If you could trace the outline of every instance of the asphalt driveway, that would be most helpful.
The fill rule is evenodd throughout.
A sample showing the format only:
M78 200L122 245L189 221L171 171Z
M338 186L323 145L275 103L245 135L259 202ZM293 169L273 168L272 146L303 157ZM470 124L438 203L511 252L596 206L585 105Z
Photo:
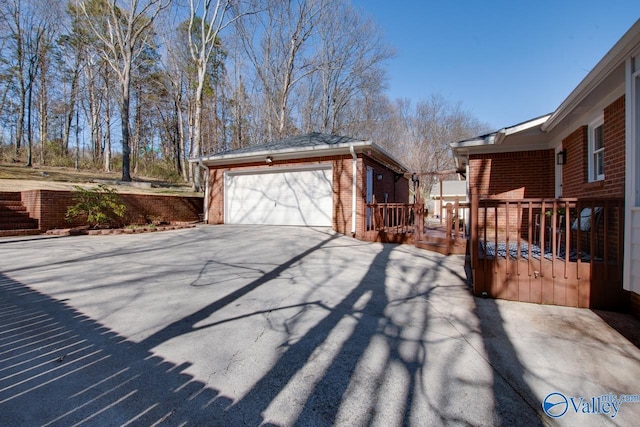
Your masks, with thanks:
M71 237L39 239L0 238L0 425L383 425L633 425L640 417L640 402L608 403L602 396L640 395L640 351L592 311L472 298L469 292L462 257L446 257L406 246L363 243L320 228L205 226L193 229L136 235ZM548 412L558 418L546 416L542 404L546 397Z

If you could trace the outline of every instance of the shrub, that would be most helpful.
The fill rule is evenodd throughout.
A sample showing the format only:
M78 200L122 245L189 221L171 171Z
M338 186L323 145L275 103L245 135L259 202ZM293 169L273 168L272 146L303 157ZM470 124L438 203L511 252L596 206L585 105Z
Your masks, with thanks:
M86 217L88 225L94 228L117 222L117 218L121 218L125 215L126 208L116 190L100 183L97 187L90 189L85 189L79 186L74 186L73 197L75 205L69 207L64 218L69 222L78 217Z

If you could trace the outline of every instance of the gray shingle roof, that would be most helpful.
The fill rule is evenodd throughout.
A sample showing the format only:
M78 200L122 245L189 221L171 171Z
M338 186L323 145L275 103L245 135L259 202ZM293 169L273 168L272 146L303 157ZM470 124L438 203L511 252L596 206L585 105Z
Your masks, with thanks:
M360 140L350 137L317 133L313 132L308 134L291 137L262 144L245 147L220 153L217 155L241 154L274 150L275 151L289 149L322 146L332 146L345 143L355 142Z

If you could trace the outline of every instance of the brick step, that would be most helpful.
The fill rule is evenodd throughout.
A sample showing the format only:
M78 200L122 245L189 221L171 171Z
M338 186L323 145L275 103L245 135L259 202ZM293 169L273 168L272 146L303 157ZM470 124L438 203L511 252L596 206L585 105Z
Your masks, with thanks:
M21 200L12 200L0 199L0 207L3 206L7 207L16 206L23 206L23 204Z
M0 206L0 217L4 216L8 216L12 215L17 214L21 215L28 214L26 207L22 206L18 206L4 207Z
M27 218L20 221L10 221L12 222L4 221L0 221L0 230L23 229L39 229L39 222L36 220Z
M8 192L4 191L6 192L0 192L0 200L11 201L21 201L21 192Z
M16 235L35 234L39 233L39 221L30 217L28 212L22 201L20 192L0 192L0 231L2 231L2 235ZM11 234L12 230L19 234ZM37 230L32 232L24 230Z
M10 223L31 222L36 222L37 224L37 220L30 217L26 214L16 214L12 215L0 215L0 223Z
M420 241L416 243L416 247L445 255L449 255L448 252L446 243L445 245L434 243L424 241Z
M4 230L0 229L0 237L24 236L36 235L41 234L41 230L31 228L33 229L22 229Z
M37 229L38 227L37 221L33 221L35 222L28 222L10 223L11 224L4 223L0 223L0 230L14 230L33 229Z

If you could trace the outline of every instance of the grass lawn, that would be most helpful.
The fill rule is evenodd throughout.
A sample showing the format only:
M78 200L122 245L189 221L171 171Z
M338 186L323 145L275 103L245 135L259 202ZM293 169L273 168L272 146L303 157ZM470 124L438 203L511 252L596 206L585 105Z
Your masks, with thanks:
M63 190L71 190L75 184L89 188L99 183L103 183L116 188L118 192L125 193L160 194L175 194L197 196L203 196L203 194L193 192L190 185L185 183L168 183L156 179L143 177L135 177L133 183L123 183L119 181L121 177L121 172L105 172L98 170L75 170L74 168L41 166L26 167L20 164L0 163L0 191L18 191L38 189Z

